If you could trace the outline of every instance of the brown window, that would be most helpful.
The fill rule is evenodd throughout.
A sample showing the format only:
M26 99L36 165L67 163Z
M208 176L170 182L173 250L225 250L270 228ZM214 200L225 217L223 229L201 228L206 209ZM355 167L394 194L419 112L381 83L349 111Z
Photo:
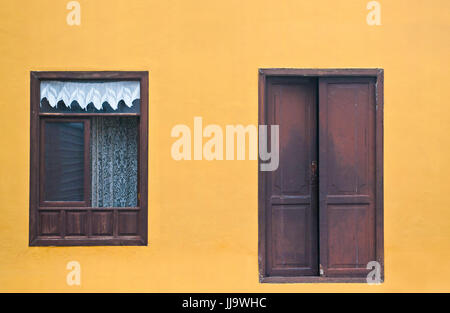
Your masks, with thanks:
M300 69L260 69L259 86L259 124L270 125L279 125L279 167L273 172L259 172L259 266L261 282L365 282L368 274L373 268L367 269L368 262L375 261L380 265L380 280L384 280L383 232L383 71L378 69L332 70Z
M147 245L147 208L148 76L148 72L31 72L31 131L30 154L30 227L29 244L33 246L108 245Z

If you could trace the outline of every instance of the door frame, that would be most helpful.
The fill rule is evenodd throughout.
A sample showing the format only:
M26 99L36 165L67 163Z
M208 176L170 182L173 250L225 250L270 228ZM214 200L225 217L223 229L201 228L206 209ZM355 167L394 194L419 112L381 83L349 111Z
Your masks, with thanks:
M376 177L375 196L375 229L376 251L376 260L381 266L381 281L384 282L384 238L383 213L384 209L383 202L383 128L384 92L383 88L384 82L384 70L379 68L369 69L304 69L282 68L266 68L259 69L258 90L258 125L267 125L268 123L266 94L267 90L267 77L317 77L370 77L376 79L375 88L375 103L376 107L375 126L375 173ZM282 277L268 276L266 265L267 260L266 243L266 206L265 197L267 189L267 178L268 173L260 171L261 160L258 158L258 255L259 281L262 283L366 283L366 278L336 277L323 277L317 276L311 277Z

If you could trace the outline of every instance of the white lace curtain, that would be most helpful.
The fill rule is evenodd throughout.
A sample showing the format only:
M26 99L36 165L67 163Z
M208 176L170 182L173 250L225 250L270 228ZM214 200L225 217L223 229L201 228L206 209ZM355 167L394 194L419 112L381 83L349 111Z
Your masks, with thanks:
M128 108L132 108L134 100L140 99L140 85L139 81L97 82L99 81L87 82L59 81L42 81L40 87L40 100L46 99L52 108L57 107L58 102L63 101L66 107L70 107L72 102L75 100L82 109L86 109L91 102L97 110L103 110L103 103L107 102L113 110L117 110L119 106L119 102L123 101Z
M123 117L109 116L107 117L92 117L91 122L91 155L92 189L91 194L93 207L137 207L137 202L138 152L138 120L134 117Z

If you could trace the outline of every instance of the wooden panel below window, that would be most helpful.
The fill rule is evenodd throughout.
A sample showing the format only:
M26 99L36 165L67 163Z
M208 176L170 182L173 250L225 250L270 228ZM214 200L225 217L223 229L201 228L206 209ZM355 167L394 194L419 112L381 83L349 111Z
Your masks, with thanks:
M60 227L60 217L61 213L60 212L48 211L42 211L39 215L39 224L40 228L39 230L39 234L45 236L56 236L60 235L61 230Z
M86 236L87 234L87 217L88 215L86 211L67 211L65 214L65 232L66 236Z
M130 211L132 212L120 212L119 215L119 235L136 235L138 232L138 212L134 212Z
M139 208L110 208L106 209L102 208L64 208L49 207L39 209L38 239L66 240L71 238L82 239L90 239L110 237L119 239L123 237L134 237L139 240L139 219L142 212Z
M113 216L113 211L93 211L92 214L91 220L92 232L91 230L92 235L97 236L112 236L113 234Z

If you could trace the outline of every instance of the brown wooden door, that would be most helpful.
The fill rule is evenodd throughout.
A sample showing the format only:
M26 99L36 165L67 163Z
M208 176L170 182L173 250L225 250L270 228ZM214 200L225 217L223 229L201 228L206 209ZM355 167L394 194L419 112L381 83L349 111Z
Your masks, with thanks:
M320 208L320 263L323 268L323 276L367 276L366 266L369 261L376 260L375 229L375 109L375 79L367 78L319 78L319 172Z
M318 203L317 178L311 170L311 164L317 164L317 123L316 80L304 78L270 78L267 85L267 120L270 125L279 125L279 166L277 170L267 173L267 193L265 197L267 222L267 271L269 276L299 276L318 275Z

